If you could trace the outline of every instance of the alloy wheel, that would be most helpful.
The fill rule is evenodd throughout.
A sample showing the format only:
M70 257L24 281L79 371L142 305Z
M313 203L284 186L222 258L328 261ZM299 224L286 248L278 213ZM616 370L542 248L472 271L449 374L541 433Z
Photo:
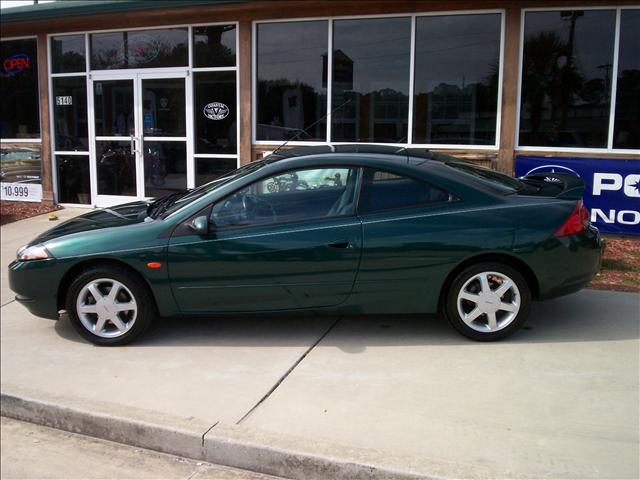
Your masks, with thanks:
M517 316L521 305L521 297L520 292L515 282L505 274L493 271L477 273L464 283L457 296L457 307L460 317L465 324L474 330L480 332L496 332L505 328L513 322Z
M137 319L138 307L135 298L130 289L122 283L113 279L101 278L89 281L81 290L77 297L76 304L77 315L85 329L97 336L104 338L115 338L123 335L131 329Z

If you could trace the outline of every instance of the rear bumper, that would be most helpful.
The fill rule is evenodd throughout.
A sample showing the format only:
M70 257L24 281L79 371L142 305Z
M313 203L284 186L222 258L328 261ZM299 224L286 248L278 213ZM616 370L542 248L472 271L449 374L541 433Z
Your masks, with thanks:
M35 316L51 319L58 319L57 293L59 282L55 259L37 260L25 262L12 262L8 268L9 288L16 293L15 300L25 306Z
M539 286L539 299L543 300L558 297L576 292L587 286L600 270L604 245L599 232L596 227L591 227L576 235L550 239L545 248L545 261L538 264L536 270Z

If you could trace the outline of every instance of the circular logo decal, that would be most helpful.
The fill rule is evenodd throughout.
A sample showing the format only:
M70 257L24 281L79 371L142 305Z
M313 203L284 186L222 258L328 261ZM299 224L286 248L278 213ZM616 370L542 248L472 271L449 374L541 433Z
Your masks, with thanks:
M160 44L153 36L142 33L130 37L127 42L128 60L130 66L141 65L151 62L160 54Z
M217 102L213 102L206 105L203 110L204 116L212 120L221 120L227 117L229 113L229 108L225 104Z
M556 165L548 164L550 165L545 165L533 168L526 173L526 176L537 172L540 173L548 172L553 173L570 173L580 177L578 173L572 169L568 167L560 165Z

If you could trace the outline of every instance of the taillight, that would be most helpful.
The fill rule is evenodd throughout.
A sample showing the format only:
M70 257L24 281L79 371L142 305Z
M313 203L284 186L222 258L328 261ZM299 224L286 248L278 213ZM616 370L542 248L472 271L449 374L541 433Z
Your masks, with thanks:
M554 234L555 237L559 237L577 234L587 228L590 222L589 219L589 211L584 205L582 200L578 201L578 202L570 215L564 223Z

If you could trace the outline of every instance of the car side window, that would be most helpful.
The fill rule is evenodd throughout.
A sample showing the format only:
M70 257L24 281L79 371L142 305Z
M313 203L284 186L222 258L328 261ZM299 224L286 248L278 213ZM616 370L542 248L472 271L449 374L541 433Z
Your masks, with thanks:
M340 167L301 169L288 171L257 181L214 204L211 213L211 221L217 228L275 224L296 222L314 219L336 217L354 214L358 168Z
M371 213L388 210L415 207L429 204L446 202L451 200L452 196L447 192L422 181L390 172L366 168L364 172L358 209L359 213Z

